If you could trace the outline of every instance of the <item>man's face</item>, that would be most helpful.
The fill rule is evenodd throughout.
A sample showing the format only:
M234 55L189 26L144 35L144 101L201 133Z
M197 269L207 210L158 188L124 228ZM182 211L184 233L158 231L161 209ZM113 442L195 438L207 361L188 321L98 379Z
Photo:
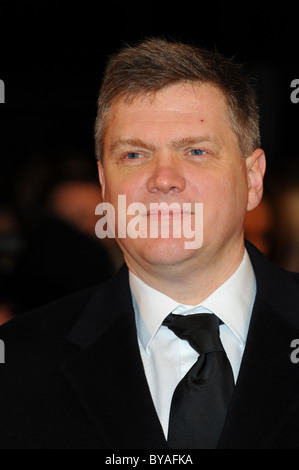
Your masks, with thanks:
M150 238L149 233L147 238L122 238L118 240L128 264L134 272L139 265L145 269L156 266L199 265L214 262L222 255L224 250L233 250L235 246L243 242L243 222L248 204L249 170L247 160L241 156L235 135L229 125L227 116L225 98L219 89L211 85L178 84L167 88L150 97L146 96L135 99L130 105L121 100L112 106L109 120L107 124L104 146L104 166L99 165L99 170L104 201L114 204L117 223L118 195L125 195L127 207L134 202L142 203L147 209L147 218L150 219L150 203L178 203L183 209L183 203L191 203L193 220L195 216L195 203L203 203L203 244L195 249L186 249L184 233L181 238ZM170 224L175 224L177 218L184 219L181 213L167 219ZM165 221L162 216L157 222L162 226Z

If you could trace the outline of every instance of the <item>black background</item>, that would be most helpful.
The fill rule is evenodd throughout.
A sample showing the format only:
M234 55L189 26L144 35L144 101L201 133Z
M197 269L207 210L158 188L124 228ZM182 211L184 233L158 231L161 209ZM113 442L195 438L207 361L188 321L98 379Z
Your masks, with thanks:
M277 3L210 3L184 1L168 3L162 2L86 2L71 3L53 0L36 1L2 0L0 7L1 34L0 77L5 82L6 102L0 105L0 147L1 169L0 184L2 199L21 198L22 194L16 194L14 184L17 174L21 173L29 159L59 159L64 152L82 153L89 159L94 160L93 126L96 113L96 101L104 66L109 55L126 43L134 43L148 36L163 36L215 49L245 64L245 68L255 77L261 112L262 143L268 158L268 169L293 161L298 158L297 143L299 115L299 106L290 102L291 81L299 77L299 22L298 9L292 5Z

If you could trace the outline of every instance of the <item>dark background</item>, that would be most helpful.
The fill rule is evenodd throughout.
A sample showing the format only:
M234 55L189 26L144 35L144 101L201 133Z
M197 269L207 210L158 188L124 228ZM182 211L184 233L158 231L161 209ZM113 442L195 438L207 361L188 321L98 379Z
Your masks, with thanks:
M268 169L280 162L286 162L298 158L297 145L299 106L290 102L290 82L299 76L298 44L299 40L298 26L299 22L298 8L277 2L273 4L231 3L224 2L220 5L210 2L210 7L201 2L141 2L132 4L128 2L86 2L70 3L52 0L36 1L2 0L0 7L1 22L0 77L6 84L6 103L0 105L0 149L1 163L0 192L2 199L21 198L23 194L16 194L15 185L16 175L21 172L29 159L58 159L63 152L83 153L90 159L94 158L93 128L96 111L96 101L104 65L108 55L127 42L134 42L152 35L160 35L214 48L244 64L257 80L257 88L261 109L262 142L268 158Z

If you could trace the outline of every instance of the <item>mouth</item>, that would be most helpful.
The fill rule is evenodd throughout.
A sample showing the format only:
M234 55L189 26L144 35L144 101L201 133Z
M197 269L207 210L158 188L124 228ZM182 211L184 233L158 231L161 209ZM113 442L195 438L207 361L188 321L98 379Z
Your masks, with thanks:
M177 203L168 204L166 203L151 203L149 208L147 209L146 214L149 217L157 217L155 216L168 217L172 216L175 217L179 217L192 214L193 213L190 209L190 206L187 210L185 207L182 208L181 204Z
M155 220L162 220L181 219L188 216L190 217L193 213L192 211L180 210L172 210L160 209L158 210L154 209L150 209L152 210L148 210L146 214L147 218Z

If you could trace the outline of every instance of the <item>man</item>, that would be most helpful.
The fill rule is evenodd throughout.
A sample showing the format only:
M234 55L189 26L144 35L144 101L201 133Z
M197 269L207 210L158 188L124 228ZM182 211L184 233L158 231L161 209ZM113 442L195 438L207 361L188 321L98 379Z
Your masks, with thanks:
M98 288L86 290L26 315L3 326L0 335L5 344L6 364L1 367L0 445L4 448L96 448L118 449L219 448L299 448L299 406L297 394L299 379L293 340L299 337L298 304L299 300L298 277L273 265L251 244L244 245L243 224L246 212L257 207L262 197L265 156L260 147L257 107L252 89L235 65L218 54L186 45L151 39L133 47L127 47L110 59L101 88L96 129L96 142L99 173L104 201L115 208L116 235L127 263L115 277ZM193 330L199 331L204 342L211 344L208 328L194 326L183 339L171 327L171 321L178 319L183 320L217 319L216 347L210 351L191 346ZM202 238L200 243L187 248L188 233L184 232L178 238L173 232L188 219L192 227L198 227L198 202L202 208ZM126 212L127 229L134 221L134 212L127 210L136 202L146 209L138 218L147 236L130 237L118 223ZM194 379L189 376L203 358L204 363ZM190 388L177 399L177 391L187 384ZM126 207L119 206L119 195L125 196ZM169 237L161 236L166 225L170 226ZM153 223L158 236L150 237ZM165 210L175 203L173 212Z

